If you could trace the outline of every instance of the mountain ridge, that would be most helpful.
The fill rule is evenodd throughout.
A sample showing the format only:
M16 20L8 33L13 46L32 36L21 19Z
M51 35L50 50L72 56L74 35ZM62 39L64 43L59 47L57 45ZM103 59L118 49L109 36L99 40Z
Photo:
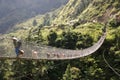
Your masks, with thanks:
M8 29L13 28L11 27L17 23L20 23L21 21L26 20L29 18L33 17L39 14L43 14L50 11L60 7L62 5L66 4L68 0L33 0L35 1L29 0L16 0L12 1L6 0L1 0L0 5L0 26L1 30L0 28L0 33L5 33L7 31L7 27Z

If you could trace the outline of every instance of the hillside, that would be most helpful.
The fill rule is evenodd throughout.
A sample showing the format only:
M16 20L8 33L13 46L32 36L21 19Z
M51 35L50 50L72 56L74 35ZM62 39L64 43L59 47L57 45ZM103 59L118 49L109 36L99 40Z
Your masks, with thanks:
M62 26L62 27L66 26L70 26L72 25L74 27L78 27L84 25L84 23L88 22L105 23L107 21L111 23L113 25L114 23L115 25L114 20L116 20L116 15L119 15L120 14L119 7L119 3L118 1L120 0L116 1L108 0L104 1L102 0L98 1L90 0L71 0L65 5L67 6L64 6L58 9L53 12L48 13L44 15L39 15L24 22L20 24L15 25L13 29L11 31L12 33L17 32L17 29L19 33L20 32L19 29L22 31L29 31L31 28L34 32L37 28L39 31L39 27L42 26L47 27ZM34 22L36 22L36 25L33 25ZM119 19L117 19L117 22L119 22ZM100 5L97 5L98 4Z
M120 60L120 0L69 0L69 2L64 6L52 12L47 13L43 15L39 15L32 18L28 20L14 26L10 33L5 36L16 36L28 42L33 42L37 45L44 44L55 47L67 49L77 50L81 50L84 48L90 47L91 46L97 42L102 34L102 31L104 31L104 27L107 22L107 34L106 39L100 49L98 50L94 53L88 56L78 59L68 60L56 61L50 60L52 61L46 60L29 60L31 61L25 60L19 60L13 61L15 62L6 59L0 62L2 65L0 69L5 73L0 73L1 75L0 74L1 79L16 79L16 75L20 79L27 79L40 80L38 79L45 80L119 80L120 78L120 64L119 66ZM2 66L7 66L6 65L10 67L6 69ZM20 74L17 72L15 71L18 71L22 73ZM16 65L14 66L10 65L12 64Z
M6 0L0 0L0 33L4 33L14 25L17 23L23 22L24 21L39 14L43 14L50 11L55 10L55 9L60 7L62 5L66 4L67 0L12 0L14 1Z

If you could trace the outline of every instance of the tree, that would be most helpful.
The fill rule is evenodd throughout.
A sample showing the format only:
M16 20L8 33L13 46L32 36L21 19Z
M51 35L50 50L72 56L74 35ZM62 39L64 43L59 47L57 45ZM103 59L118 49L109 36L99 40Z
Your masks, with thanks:
M55 46L55 42L57 38L57 33L53 31L51 31L47 38L48 38L48 44L52 46Z
M64 75L63 76L63 80L72 80L71 74L72 75L70 71L71 66L70 65L69 63L68 65Z
M63 80L80 80L80 77L82 77L78 74L80 74L80 70L79 69L75 67L71 67L71 65L69 63L68 65L64 75L63 76Z
M35 19L33 22L33 26L36 26L37 25L37 21Z

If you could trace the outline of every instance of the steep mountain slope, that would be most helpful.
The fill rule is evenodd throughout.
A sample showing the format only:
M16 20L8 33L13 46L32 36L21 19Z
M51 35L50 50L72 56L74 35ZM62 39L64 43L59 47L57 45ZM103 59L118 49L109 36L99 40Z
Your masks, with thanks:
M81 20L87 20L87 21L91 20L95 20L100 21L100 20L102 21L101 19L104 18L103 20L106 18L105 16L113 18L113 15L117 14L119 11L119 4L120 6L119 2L120 2L119 0L114 1L112 0L104 0L106 1L102 0L97 1L95 0L71 0L61 11L58 16L55 20L56 23L56 21L59 22L61 21L64 22L72 20L77 19L80 21Z
M38 30L41 25L44 26L52 26L57 25L57 26L61 25L65 26L63 25L68 25L72 23L72 25L76 26L77 28L77 25L80 26L80 24L88 22L100 22L104 23L108 20L109 21L116 20L116 17L115 16L120 14L119 7L120 9L119 4L120 6L119 0L114 1L112 0L105 0L107 1L101 0L97 1L93 0L71 0L65 5L67 6L64 6L57 10L53 12L49 13L46 14L41 16L37 16L19 25L15 25L13 30L11 31L22 29L20 28L31 26L29 27L37 28L38 26ZM34 19L37 23L36 27L32 25L34 24L33 23ZM119 18L117 21L119 22Z
M92 0L70 0L67 4L61 11L62 12L58 12L60 13L58 14L56 19L54 21L55 24L56 22L59 23L62 21L63 23L67 23L65 22L72 20L77 19L78 16L91 4Z
M6 30L10 28L15 24L21 22L27 19L37 15L39 14L43 14L47 12L51 11L61 6L62 5L67 4L65 3L69 0L11 0L13 1L7 0L0 0L0 33L5 33L3 32L8 31Z

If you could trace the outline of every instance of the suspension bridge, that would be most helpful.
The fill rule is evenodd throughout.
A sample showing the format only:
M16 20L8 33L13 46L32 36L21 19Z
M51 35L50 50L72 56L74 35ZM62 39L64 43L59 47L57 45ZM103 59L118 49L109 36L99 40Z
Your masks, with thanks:
M19 59L24 59L29 60L33 59L37 60L41 59L50 60L61 60L72 59L76 59L78 58L87 56L93 53L99 49L103 43L106 37L106 24L100 39L92 46L81 50L77 50L63 49L49 46L41 45L35 45L26 43L22 43L22 48L20 48L24 50L24 55L20 56ZM16 59L16 55L14 51L14 47L12 41L13 40L1 39L0 38L0 43L4 44L2 45L0 45L0 59ZM34 54L33 52L34 50Z

